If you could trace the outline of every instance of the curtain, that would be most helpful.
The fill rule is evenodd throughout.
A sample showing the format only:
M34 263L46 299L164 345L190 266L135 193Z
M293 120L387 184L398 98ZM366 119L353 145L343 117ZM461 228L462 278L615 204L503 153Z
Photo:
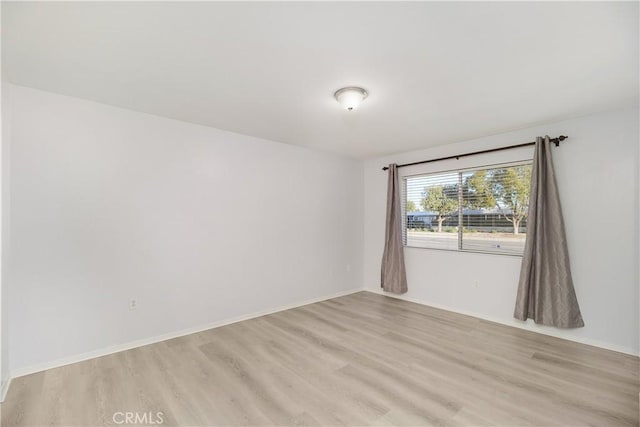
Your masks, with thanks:
M531 180L530 198L527 222L527 234L520 275L514 317L521 320L533 319L535 323L563 328L576 328L584 325L574 288L571 273L563 219L557 186L551 156L550 141L547 135L545 138L538 137L536 141Z
M399 294L407 292L407 283L403 251L401 206L400 187L398 176L397 164L390 164L388 171L388 183L386 217L385 244L382 260L381 271L381 286L384 291Z

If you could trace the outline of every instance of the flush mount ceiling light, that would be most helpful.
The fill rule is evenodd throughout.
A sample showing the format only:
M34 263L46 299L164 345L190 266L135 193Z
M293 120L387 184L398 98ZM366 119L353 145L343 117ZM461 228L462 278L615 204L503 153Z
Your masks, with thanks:
M355 109L360 105L363 100L367 98L368 94L363 88L357 87L347 87L339 89L335 92L334 97L346 110L351 111Z

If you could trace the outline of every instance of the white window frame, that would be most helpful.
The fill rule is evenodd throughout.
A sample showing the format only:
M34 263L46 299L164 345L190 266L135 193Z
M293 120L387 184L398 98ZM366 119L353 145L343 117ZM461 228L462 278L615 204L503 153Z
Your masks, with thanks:
M508 161L504 162L491 162L467 167L457 168L435 169L437 170L420 171L413 168L408 173L404 173L399 177L402 183L401 196L402 237L403 241L403 247L414 249L443 251L453 253L472 253L516 257L522 258L523 254L496 251L472 249L465 249L461 247L462 241L458 233L458 249L436 248L432 248L420 246L411 246L407 244L407 214L406 210L407 194L407 179L416 177L452 173L462 173L473 172L481 170L512 167L532 164L532 158L528 158L522 159L521 155L521 160Z

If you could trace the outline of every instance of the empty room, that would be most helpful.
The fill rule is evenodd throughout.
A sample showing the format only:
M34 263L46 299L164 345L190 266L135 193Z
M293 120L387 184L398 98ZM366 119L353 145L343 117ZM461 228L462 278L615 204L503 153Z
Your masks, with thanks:
M639 2L413 2L1 1L0 418L2 427L198 426L638 426L640 422L640 229Z

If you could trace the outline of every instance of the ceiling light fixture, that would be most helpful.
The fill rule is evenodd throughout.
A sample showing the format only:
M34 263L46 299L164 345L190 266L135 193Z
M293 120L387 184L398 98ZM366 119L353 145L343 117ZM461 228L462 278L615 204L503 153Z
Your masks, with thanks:
M367 98L368 94L363 88L357 87L347 87L339 89L335 92L334 97L346 110L351 111L355 109L360 105L363 100Z

